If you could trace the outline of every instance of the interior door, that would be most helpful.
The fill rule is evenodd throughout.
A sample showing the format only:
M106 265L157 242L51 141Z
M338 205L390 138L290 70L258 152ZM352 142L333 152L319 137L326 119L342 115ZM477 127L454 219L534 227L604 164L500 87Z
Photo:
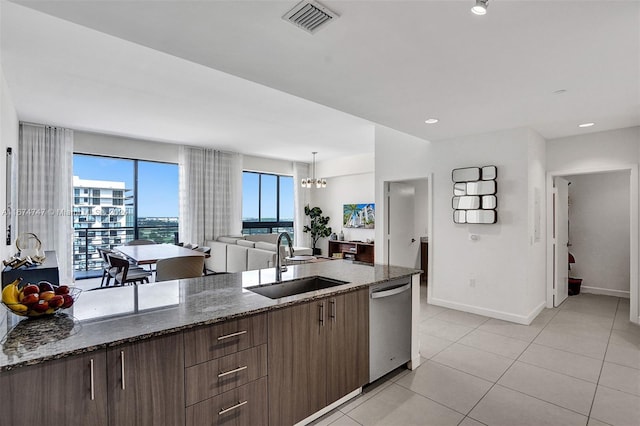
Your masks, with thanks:
M557 307L568 297L568 245L569 241L568 208L568 181L561 177L555 177L554 182L554 264L554 306Z
M412 268L416 267L418 259L420 246L415 233L415 186L406 183L396 182L387 182L387 204L386 208L388 225L386 230L387 248L387 264Z

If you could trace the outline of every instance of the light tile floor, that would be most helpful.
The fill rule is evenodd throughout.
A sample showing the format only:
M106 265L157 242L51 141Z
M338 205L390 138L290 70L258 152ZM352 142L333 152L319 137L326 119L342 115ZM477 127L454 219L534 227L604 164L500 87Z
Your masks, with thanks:
M545 309L528 327L427 304L423 293L420 330L422 365L414 371L398 369L365 388L363 394L315 421L313 425L399 425L455 425L464 426L493 425L516 426L539 425L640 426L640 327L629 322L629 299L583 294L568 298L558 309Z

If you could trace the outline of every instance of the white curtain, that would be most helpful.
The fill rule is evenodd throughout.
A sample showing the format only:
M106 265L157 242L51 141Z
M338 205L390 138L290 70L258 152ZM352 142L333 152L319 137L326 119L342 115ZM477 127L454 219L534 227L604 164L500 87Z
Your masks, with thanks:
M180 214L179 237L182 242L202 244L206 241L213 240L219 236L240 234L242 227L241 213L242 181L242 155L235 153L223 152L210 149L181 146L179 151L180 183Z
M310 238L309 234L303 232L303 228L306 223L307 219L304 213L304 207L310 203L310 189L304 188L301 185L301 179L309 177L309 166L307 163L293 162L293 169L294 203L294 245L298 247L311 247Z
M73 187L73 130L22 123L20 129L18 164L18 201L17 205L18 233L35 233L42 242L44 250L55 250L58 260L61 283L70 283L73 278L73 223L72 219L73 209L72 199Z

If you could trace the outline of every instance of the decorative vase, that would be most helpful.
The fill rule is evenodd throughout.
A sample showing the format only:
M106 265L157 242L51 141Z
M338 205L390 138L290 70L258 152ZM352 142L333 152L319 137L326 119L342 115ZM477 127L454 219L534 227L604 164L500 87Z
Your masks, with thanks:
M318 256L321 255L321 249L319 248L313 248L313 254L314 256Z

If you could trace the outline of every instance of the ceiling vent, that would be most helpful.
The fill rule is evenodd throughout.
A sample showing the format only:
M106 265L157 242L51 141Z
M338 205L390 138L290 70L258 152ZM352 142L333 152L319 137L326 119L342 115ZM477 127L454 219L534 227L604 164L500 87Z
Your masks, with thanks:
M339 17L339 15L313 0L303 0L292 9L285 14L282 18L288 21L311 34L315 33L319 29L334 19Z

